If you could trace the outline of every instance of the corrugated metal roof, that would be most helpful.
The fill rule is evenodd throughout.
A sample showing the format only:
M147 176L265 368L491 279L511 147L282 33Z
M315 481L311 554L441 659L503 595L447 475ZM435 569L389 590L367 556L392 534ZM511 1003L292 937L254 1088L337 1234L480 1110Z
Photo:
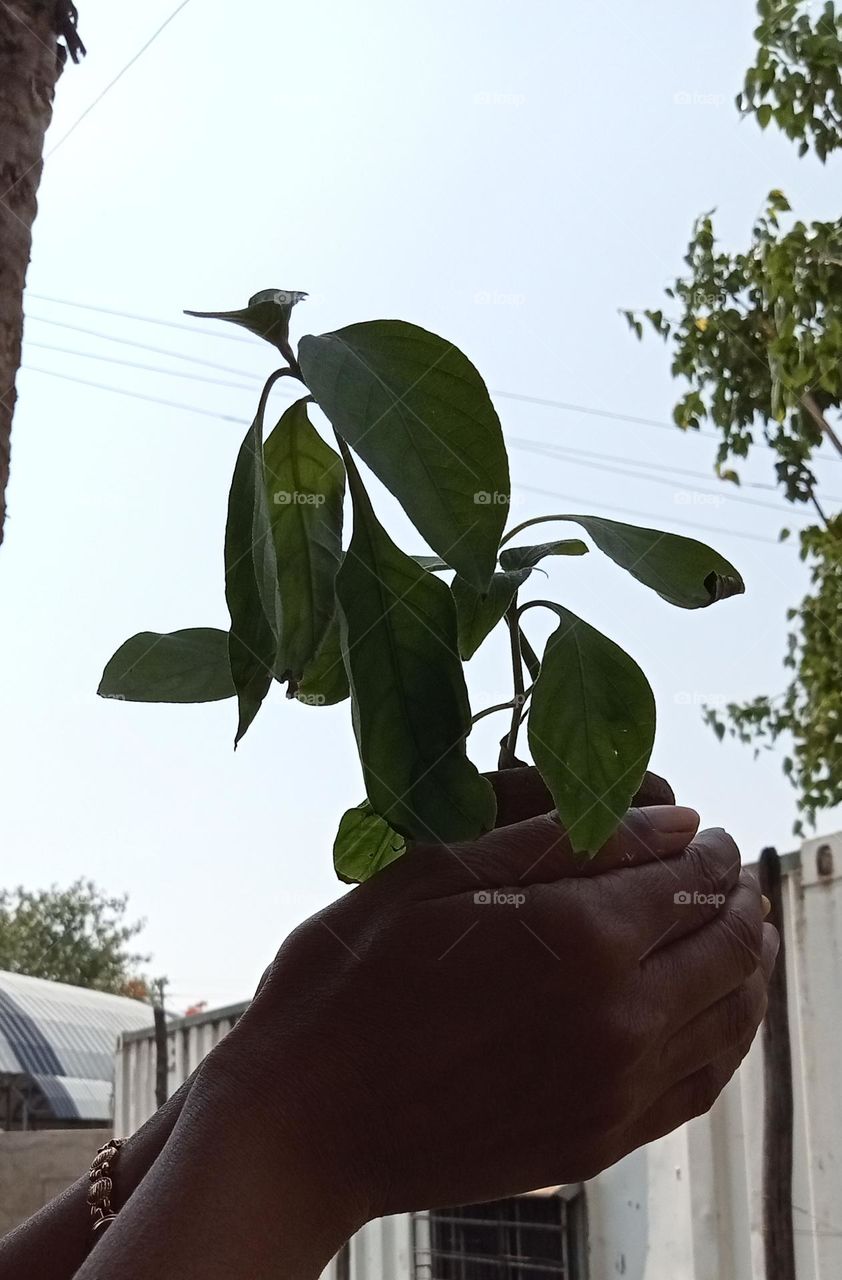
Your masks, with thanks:
M152 1021L151 1007L128 998L8 972L0 971L0 1073L30 1082L39 1089L51 1113L56 1119L96 1121L110 1120L115 1048L118 1036L125 1031L148 1027Z

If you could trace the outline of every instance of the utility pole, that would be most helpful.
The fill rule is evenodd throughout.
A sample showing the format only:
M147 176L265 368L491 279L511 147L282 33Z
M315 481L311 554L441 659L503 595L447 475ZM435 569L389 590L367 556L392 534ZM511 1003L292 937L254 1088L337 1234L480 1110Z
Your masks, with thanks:
M160 978L151 983L154 1019L156 1059L156 1108L162 1107L168 1099L168 1044L166 1015L164 1006L165 1000L166 978Z

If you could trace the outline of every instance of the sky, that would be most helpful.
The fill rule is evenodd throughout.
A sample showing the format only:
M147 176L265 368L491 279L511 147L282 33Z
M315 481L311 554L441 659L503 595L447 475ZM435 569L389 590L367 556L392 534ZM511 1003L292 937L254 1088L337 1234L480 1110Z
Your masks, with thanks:
M235 455L273 357L270 347L203 320L183 331L183 310L236 308L263 287L307 290L294 315L293 337L386 316L416 322L462 347L491 387L510 447L514 522L551 511L594 511L708 539L743 571L748 594L705 612L673 609L597 554L558 562L536 585L612 636L642 664L657 694L659 725L653 764L709 825L727 826L751 861L764 845L793 848L794 795L780 773L780 755L717 742L702 722L702 704L782 690L787 606L800 600L807 582L795 548L775 541L789 514L775 493L721 486L711 474L715 441L667 427L678 393L662 343L634 341L617 309L656 305L680 266L694 217L715 206L722 241L740 248L768 190L781 186L803 218L836 216L832 175L777 136L739 119L732 103L752 54L753 3L562 3L311 1L307 6L191 0L116 82L115 78L177 7L173 0L128 7L86 0L79 21L89 58L62 76L48 145L26 302L26 342L15 424L6 540L0 554L2 882L36 888L89 876L111 893L127 892L155 973L169 976L171 1007L246 999L286 933L339 893L330 851L340 813L363 797L348 708L303 708L275 690L235 755L235 705L136 706L95 697L104 662L135 631L226 624L222 559L226 497ZM505 641L492 636L467 670L474 710L508 697ZM405 550L425 549L390 498L373 485L379 512ZM502 724L490 717L472 735L468 750L479 767L493 767ZM834 458L817 464L823 493L842 494L842 466ZM770 484L772 454L758 448L743 478ZM823 815L820 833L842 827L840 812ZM535 444L580 451L562 458L535 451ZM86 308L150 317L153 324ZM510 396L558 401L555 408Z

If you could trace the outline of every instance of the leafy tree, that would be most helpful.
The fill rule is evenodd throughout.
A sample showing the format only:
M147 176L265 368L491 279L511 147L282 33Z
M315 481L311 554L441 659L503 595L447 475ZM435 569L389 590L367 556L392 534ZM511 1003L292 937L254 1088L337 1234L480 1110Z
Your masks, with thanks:
M137 968L150 958L130 951L128 944L143 929L143 922L126 923L127 896L106 896L93 882L79 879L66 889L55 887L33 892L20 887L13 890L0 890L0 969L99 990L145 998L148 989L145 980L137 976Z
M484 382L465 355L445 339L403 321L377 320L302 339L295 353L288 338L291 313L304 294L266 289L244 309L216 317L243 326L275 347L286 363L269 376L236 460L229 498L224 550L225 590L231 624L228 632L205 628L135 635L121 646L106 666L98 692L121 700L195 702L237 697L236 745L254 720L274 681L286 686L287 696L315 708L349 699L367 798L344 815L334 849L335 870L346 881L362 881L402 854L411 841L448 842L474 838L495 824L495 792L466 755L471 725L486 714L507 713L510 726L501 743L500 768L515 766L519 730L528 716L529 747L576 847L583 855L596 853L620 821L644 775L655 735L654 697L642 670L618 645L555 601L520 599L539 561L568 565L590 549L580 538L511 546L517 536L544 521L574 523L603 554L676 607L701 609L745 590L738 572L725 558L695 540L584 514L562 512L506 528L510 499L508 463L502 428ZM498 624L509 632L512 696L472 717L463 667ZM408 555L394 543L375 515L358 460L390 490L434 554ZM281 378L299 381L304 392L263 440L270 391ZM536 607L552 611L557 626L539 659L525 638L526 615ZM309 417L312 401L324 412L338 448L329 445ZM346 483L353 513L353 531L346 547L342 537Z
M5 0L0 5L0 238L4 247L0 258L0 539L2 543L5 519L5 495L9 472L11 426L15 400L15 383L20 362L23 321L22 296L30 257L32 229L37 207L36 198L42 170L44 139L51 117L55 89L68 52L76 62L86 51L76 31L76 10L72 0Z
M717 243L711 212L697 219L685 259L687 271L668 288L663 309L623 313L639 338L646 322L672 347L672 373L690 385L673 410L677 426L687 431L709 420L721 435L715 464L720 477L739 484L738 465L760 436L774 450L776 478L788 502L812 505L820 523L802 530L800 552L809 567L811 587L801 604L787 611L791 626L784 663L792 678L783 692L728 705L723 716L708 708L704 715L721 739L727 733L757 749L772 747L782 736L790 745L782 766L796 789L800 814L813 825L820 810L842 803L842 517L829 511L819 491L812 460L821 447L842 455L842 219L808 223L793 219L786 195L774 189L754 226L745 252L730 252ZM805 4L760 2L759 53L737 105L756 114L763 128L773 117L804 153L812 146L822 160L842 144L842 20L828 3L814 22Z
M737 107L746 114L754 114L762 129L773 122L791 139L799 142L799 154L804 155L811 147L822 161L842 144L842 17L832 0L819 8L808 0L760 0L757 6L760 22L755 33L758 44L757 60L747 71L743 90L737 97Z

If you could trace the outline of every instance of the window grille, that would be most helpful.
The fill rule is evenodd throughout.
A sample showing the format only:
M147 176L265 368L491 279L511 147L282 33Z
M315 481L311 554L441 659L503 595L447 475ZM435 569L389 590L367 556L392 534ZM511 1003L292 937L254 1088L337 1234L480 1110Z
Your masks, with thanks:
M585 1280L586 1237L584 1196L578 1193L569 1198L559 1195L526 1196L484 1204L437 1211L415 1216L415 1280Z

